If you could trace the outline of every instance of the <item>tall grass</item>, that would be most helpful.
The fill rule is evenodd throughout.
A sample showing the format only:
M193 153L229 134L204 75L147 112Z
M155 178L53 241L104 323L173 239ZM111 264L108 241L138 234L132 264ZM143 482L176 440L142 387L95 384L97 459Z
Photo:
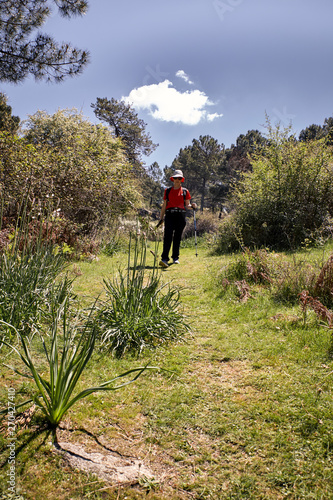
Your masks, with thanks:
M129 243L127 269L119 271L119 276L104 280L104 285L107 296L107 300L102 303L98 317L98 321L101 332L102 347L114 353L116 357L122 357L126 352L139 353L146 348L152 348L180 338L188 331L189 327L180 311L180 291L169 283L163 284L161 280L161 275L156 263L157 243L155 245L155 255L154 264L148 273L146 268L147 250L147 242L145 237L131 235Z
M55 256L50 247L40 247L33 253L28 252L21 256L10 254L4 254L0 255L0 318L4 321L13 325L18 330L24 334L33 331L33 325L38 325L43 319L51 306L53 295L55 278L64 270L66 263L61 255Z
M328 309L333 304L333 253L324 264L305 262L304 257L300 258L293 256L291 261L275 253L269 253L265 250L250 251L246 249L224 268L218 278L218 283L223 294L227 291L239 297L243 302L251 298L251 285L269 286L270 293L275 301L291 305L299 303L303 312L305 324L306 312L309 307L314 310L320 320L328 323L330 329L333 324L333 312Z
M22 334L33 333L41 322L46 321L54 301L57 297L57 289L55 283L60 274L65 270L67 263L63 253L55 251L54 247L45 234L45 226L48 222L34 221L28 213L25 204L22 209L15 228L11 232L9 240L0 253L0 318L3 322L0 331L0 335L8 340L12 337L14 329L6 328L5 324L9 324L15 327L15 330ZM70 280L66 279L66 285L70 287Z

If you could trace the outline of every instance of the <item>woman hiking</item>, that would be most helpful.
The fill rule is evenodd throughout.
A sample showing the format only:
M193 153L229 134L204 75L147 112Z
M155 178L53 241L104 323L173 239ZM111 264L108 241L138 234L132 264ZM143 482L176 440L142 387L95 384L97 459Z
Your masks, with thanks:
M168 267L170 247L172 243L172 258L174 264L179 264L179 251L182 234L186 224L186 209L192 208L194 211L198 206L194 203L190 204L191 195L187 189L182 187L182 183L185 179L181 170L175 170L170 179L173 183L172 187L165 190L164 195L164 199L160 215L160 224L165 216L165 224L162 256L161 257L160 266L164 268Z

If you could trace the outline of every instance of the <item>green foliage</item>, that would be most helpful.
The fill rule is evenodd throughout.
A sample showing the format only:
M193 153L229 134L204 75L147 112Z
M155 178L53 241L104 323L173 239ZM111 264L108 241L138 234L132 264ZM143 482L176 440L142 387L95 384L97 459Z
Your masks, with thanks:
M30 351L28 343L23 335L16 331L21 345L21 350L13 348L29 372L24 376L34 380L37 391L32 400L25 401L20 406L33 402L40 408L51 426L56 427L62 419L65 414L75 403L96 392L116 390L136 380L141 374L148 366L132 369L95 387L87 388L79 392L76 391L78 383L93 353L97 336L97 328L95 323L89 319L82 325L76 324L68 309L69 301L65 282L63 292L64 297L63 302L53 312L53 319L50 334L50 339L45 341L41 334L41 339L49 371L49 376L47 380L42 371L37 366ZM130 380L115 386L119 380L132 374L136 375ZM12 368L16 373L23 375L18 370Z
M221 222L217 215L206 210L202 212L196 211L196 226L197 236L200 236L219 233L218 232ZM183 234L184 238L189 238L193 237L195 233L194 222L194 218L192 212L188 218L187 216L186 225Z
M333 164L332 153L322 141L298 142L289 133L289 128L282 131L277 127L274 131L268 123L269 133L269 143L261 148L260 152L254 156L252 163L252 172L244 173L234 189L232 201L234 208L234 212L226 223L226 227L221 230L219 252L229 247L232 250L237 248L237 237L242 239L247 247L263 247L293 249L301 245L303 241L324 224L328 214L333 214Z
M8 132L0 132L0 182L3 210L4 217L17 213L18 205L18 200L21 200L29 189L29 180L32 176L34 171L39 172L48 163L37 152L34 147L26 144L24 140ZM41 175L39 179L39 185L44 181ZM32 198L35 192L32 192Z
M88 61L88 53L73 47L67 43L58 44L52 37L40 32L40 28L51 14L51 7L52 3L56 4L62 16L67 17L84 14L87 9L87 0L14 0L1 0L0 9L0 80L17 83L25 79L30 75L34 76L36 80L61 81L67 76L72 76L80 73ZM38 31L36 38L32 38L33 32Z
M62 295L59 291L59 286L56 281L67 265L63 252L54 252L55 248L48 239L44 239L41 232L32 239L29 230L29 220L23 207L20 219L20 223L12 234L8 245L0 253L0 319L6 323L10 324L22 335L27 335L35 330L41 323L46 321L54 304L61 300ZM71 279L65 278L62 288L70 289ZM1 329L2 336L8 339L11 329Z
M220 279L224 282L231 282L245 280L253 284L268 284L272 283L272 273L271 258L269 254L266 250L255 250L253 252L246 248L243 252L236 257L233 262L229 263L222 273Z
M60 430L61 441L79 442L89 452L108 453L114 442L123 456L140 457L155 470L167 470L170 480L140 476L137 482L113 485L68 466L50 444L45 432L36 426L42 422L36 413L28 426L18 424L16 438L17 462L16 475L21 494L46 498L61 498L64 494L71 498L101 498L108 495L116 497L163 499L190 497L203 499L297 499L330 499L333 493L332 476L333 443L332 396L332 358L328 353L332 330L321 328L312 310L308 312L305 325L298 306L278 303L271 295L271 288L256 284L251 285L252 300L242 303L229 296L219 298L216 281L210 282L217 269L233 261L235 256L212 256L202 249L198 260L192 250L184 249L181 266L172 266L167 272L173 279L173 284L186 287L182 293L182 303L194 326L191 340L141 354L140 366L145 366L153 356L154 362L176 372L177 377L151 372L123 390L110 393L98 393L78 402L63 418L64 424ZM79 381L73 397L86 387L96 385L132 367L132 359L114 360L112 356L100 354L90 360ZM283 255L272 254L271 266L279 269L280 259L298 262L297 273L311 264L319 275L317 263L326 261L326 251L332 252L332 244L324 247ZM114 260L103 256L100 261L82 265L80 293L82 297L92 296L92 289L107 268L115 273ZM7 405L7 387L15 387L17 404L31 388L23 379L0 366L2 382L0 389L1 407ZM36 337L29 348L39 369L43 363L43 379L50 380L41 356L41 346ZM9 470L7 440L3 431L0 441L4 475ZM117 260L127 260L127 254L118 254ZM60 351L62 334L59 327L59 345Z
M102 253L110 257L111 257L117 253L122 247L122 245L118 236L113 237L107 239L109 240L103 242L101 249Z
M157 162L154 162L153 164L146 168L142 175L140 179L141 188L144 199L147 207L153 210L159 211L161 207L162 203L164 190L161 184L163 175L161 170Z
M124 273L120 269L118 278L105 279L104 283L107 300L102 303L98 317L98 322L101 334L102 346L111 351L119 358L126 353L139 353L147 348L153 348L180 338L189 328L179 310L180 306L180 297L178 289L168 284L162 284L160 275L156 265L156 256L152 270L147 277L146 264L147 243L145 239L137 236L131 236L129 244L127 269ZM134 237L134 249L131 247ZM133 263L130 262L133 254ZM157 247L154 254L157 255Z
M23 253L23 255L9 253L0 255L0 319L15 326L16 329L23 334L27 334L35 329L46 317L57 293L57 287L54 282L60 273L66 267L66 262L62 254L54 255L52 247L44 246L40 246L36 251ZM70 280L67 280L67 285L70 286Z
M220 183L224 179L222 168L224 153L223 149L216 139L209 136L200 136L199 139L193 139L191 146L181 149L179 153L172 164L172 169L181 169L184 173L186 186L189 190L192 197L196 196L200 197L200 209L202 210L207 206L214 206L211 198L209 194L210 189ZM169 180L171 169L165 168L165 179Z
M224 144L219 144L215 139L209 136L200 136L199 139L193 139L192 145L181 149L172 164L172 168L167 167L164 169L165 181L168 182L172 171L176 168L182 169L184 173L186 186L190 191L192 196L200 198L201 210L205 207L215 212L218 208L222 211L223 205L227 205L227 197L235 180L239 178L241 172L249 171L251 167L251 160L250 156L256 152L260 151L267 141L258 130L249 130L246 134L242 134L237 138L236 145L232 144L230 148L225 148Z
M323 266L317 278L314 282L310 290L312 296L320 300L325 306L329 307L333 307L333 253L327 261Z
M262 147L267 143L267 139L257 130L250 130L245 134L240 134L236 141L236 145L232 144L230 148L225 148L225 169L227 173L230 186L234 180L239 178L241 172L251 171L251 156L261 150Z
M145 132L146 123L143 120L139 119L137 114L130 104L111 98L111 100L104 98L97 98L96 103L92 107L97 118L107 123L111 128L114 137L122 139L127 159L133 166L141 168L141 155L149 155L156 149L157 145L152 142L149 134Z
M223 293L227 291L245 301L252 296L251 292L255 285L269 286L270 295L277 302L293 305L302 301L304 310L310 304L318 315L320 319L328 321L330 327L333 320L333 313L326 308L333 305L333 256L332 254L325 264L320 266L318 262L308 263L304 257L298 258L294 255L287 257L274 253L270 253L266 250L258 250L252 251L246 249L241 253L236 255L222 270L218 276L217 282Z
M323 126L313 124L307 127L300 132L299 137L299 141L309 141L316 140L324 138L325 142L328 146L333 146L333 117L328 117L330 118L325 118Z
M16 200L21 198L27 189L27 178L29 196L31 207L36 199L41 200L42 204L47 203L48 209L55 210L61 208L60 217L76 224L81 224L81 230L90 231L109 222L109 219L126 212L138 203L137 185L130 170L130 166L123 156L121 142L113 138L106 127L94 126L79 113L74 110L65 110L49 115L43 111L29 117L24 130L25 139L21 139L5 134L0 134L0 151L1 155L0 176L4 199L5 215L16 215Z
M306 263L303 258L296 258L294 255L291 260L281 260L277 265L276 279L273 284L272 289L272 296L279 302L290 304L297 304L299 297L303 290L312 290L317 275L319 271L313 264Z
M12 133L16 133L18 129L20 122L20 117L12 115L12 109L7 103L7 99L6 95L0 92L0 131Z

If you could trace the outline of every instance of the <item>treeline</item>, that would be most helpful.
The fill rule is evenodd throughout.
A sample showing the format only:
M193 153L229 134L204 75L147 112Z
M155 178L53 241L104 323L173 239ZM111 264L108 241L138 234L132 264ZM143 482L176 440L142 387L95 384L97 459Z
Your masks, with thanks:
M312 242L321 234L328 234L332 231L333 199L333 118L327 118L322 126L310 125L296 137L291 128L273 127L267 117L265 137L257 129L238 136L236 143L227 148L213 137L203 136L193 140L191 145L181 149L170 166L166 166L163 173L157 162L145 168L141 158L150 154L156 147L145 130L146 124L140 120L132 107L114 99L99 98L92 106L97 117L107 125L94 125L75 110L63 110L51 115L38 111L20 126L20 119L14 116L5 96L0 93L0 182L2 194L3 227L13 225L20 215L20 200L24 200L29 213L37 220L42 220L46 212L54 214L58 225L55 237L71 245L79 235L93 235L116 220L119 216L137 212L141 208L158 211L162 200L164 185L168 183L173 168L183 169L188 189L199 204L201 211L229 212L229 216L224 220L218 246L220 251L234 250L240 246L265 246L275 248L294 248L306 241Z
M312 245L333 237L333 118L327 118L322 126L313 124L303 130L297 138L290 127L273 126L266 115L266 133L264 137L258 130L251 130L239 136L235 144L228 148L210 136L202 136L193 140L191 145L181 149L171 165L165 168L165 179L169 177L173 167L182 169L186 178L186 183L192 194L199 202L201 210L218 211L224 216L216 250L221 253L246 248L295 249L302 245Z
M202 210L206 208L212 211L221 210L223 206L231 207L233 187L241 177L243 173L251 172L254 159L270 145L275 141L271 133L272 129L268 116L266 120L267 135L263 135L259 130L250 130L245 134L240 134L235 143L228 148L211 136L201 136L197 139L193 139L192 144L180 149L171 166L164 167L165 183L174 167L183 170L188 188L198 201ZM296 142L305 143L322 139L328 148L333 145L333 118L327 118L322 126L318 125L311 125L300 132L298 139L293 133L290 127L286 129L288 138Z

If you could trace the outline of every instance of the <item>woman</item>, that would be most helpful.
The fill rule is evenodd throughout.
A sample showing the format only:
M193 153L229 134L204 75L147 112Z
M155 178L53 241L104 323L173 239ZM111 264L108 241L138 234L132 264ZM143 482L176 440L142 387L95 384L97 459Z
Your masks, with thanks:
M198 206L194 203L190 204L191 195L188 190L182 187L182 183L185 179L181 170L175 170L170 179L173 183L172 187L165 190L164 195L164 201L161 210L159 225L163 220L165 215L165 223L163 249L160 264L164 268L168 267L169 254L172 243L172 258L174 264L179 264L179 251L182 234L186 224L186 209L192 208L194 211Z

